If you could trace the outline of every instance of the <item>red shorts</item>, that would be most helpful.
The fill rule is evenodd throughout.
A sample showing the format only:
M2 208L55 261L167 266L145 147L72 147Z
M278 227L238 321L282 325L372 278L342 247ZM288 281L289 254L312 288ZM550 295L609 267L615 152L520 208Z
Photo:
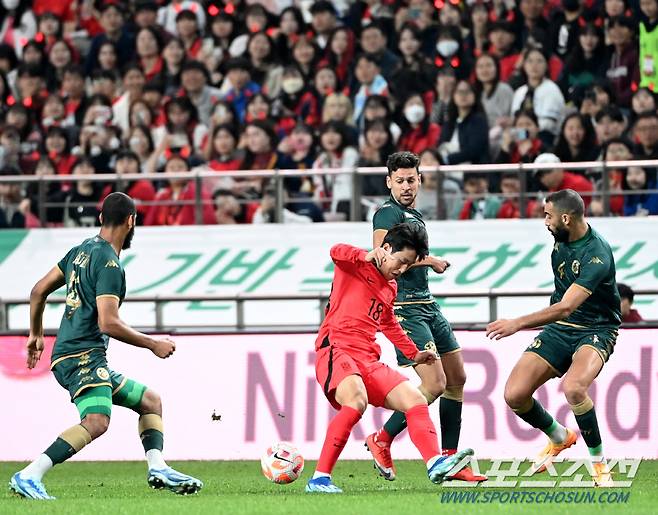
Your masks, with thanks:
M383 407L386 398L390 391L408 378L379 361L362 362L353 358L346 352L331 346L317 350L316 355L316 377L326 397L334 408L339 410L341 406L336 402L335 395L336 389L343 379L351 375L360 375L365 385L369 404L374 406Z

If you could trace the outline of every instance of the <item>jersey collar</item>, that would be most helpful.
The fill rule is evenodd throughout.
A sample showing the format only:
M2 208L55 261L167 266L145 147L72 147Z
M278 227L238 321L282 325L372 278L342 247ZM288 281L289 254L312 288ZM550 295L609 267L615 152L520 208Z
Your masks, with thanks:
M588 223L588 229L585 234L584 236L577 240L571 242L567 242L567 246L570 248L578 248L584 246L589 240L592 236L592 230L591 225L590 227Z
M414 208L411 208L404 206L397 201L392 194L391 194L389 198L390 201L398 207L404 211L406 211L412 213L417 216L420 217L422 216L420 212Z

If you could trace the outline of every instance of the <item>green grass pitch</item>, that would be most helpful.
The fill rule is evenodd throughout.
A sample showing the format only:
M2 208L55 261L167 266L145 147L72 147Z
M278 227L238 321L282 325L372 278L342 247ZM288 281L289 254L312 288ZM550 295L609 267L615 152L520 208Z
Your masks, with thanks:
M377 477L369 461L340 461L334 472L334 481L346 491L343 495L304 494L305 483L312 473L315 463L307 462L302 478L290 485L274 485L261 476L259 463L251 461L229 462L172 462L176 467L203 480L206 486L197 496L181 497L166 491L154 491L147 487L145 462L73 462L58 466L46 477L48 492L59 499L49 502L24 500L13 495L6 486L11 476L23 464L6 462L0 463L0 479L4 484L0 499L0 514L29 513L68 514L184 514L227 513L300 514L323 513L334 515L342 513L358 514L449 513L487 514L492 513L519 514L535 510L535 515L566 514L570 515L607 513L654 514L658 503L658 461L643 461L631 488L621 488L613 490L630 494L627 502L615 504L557 504L449 503L441 502L441 493L467 490L434 485L429 482L420 461L398 461L398 479L392 483ZM598 494L609 489L580 489ZM499 492L513 492L515 489L495 489ZM481 470L486 471L487 463L480 462ZM491 492L495 490L478 488L479 492ZM535 491L549 491L545 489L531 489Z

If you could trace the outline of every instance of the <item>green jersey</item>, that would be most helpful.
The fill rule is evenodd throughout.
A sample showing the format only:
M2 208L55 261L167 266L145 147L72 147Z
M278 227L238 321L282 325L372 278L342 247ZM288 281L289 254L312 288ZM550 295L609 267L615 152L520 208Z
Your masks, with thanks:
M425 301L434 301L429 289L428 278L428 267L425 266L421 267L415 267L408 270L397 279L398 289L396 303ZM408 223L418 225L425 227L425 223L420 212L415 209L405 207L400 204L391 196L377 211L373 218L373 230L389 230L395 225L401 223Z
M552 255L552 267L554 275L555 290L551 297L551 305L560 301L569 287L574 283L591 294L567 319L557 323L586 328L618 328L621 323L620 298L617 289L615 277L616 271L613 253L608 243L590 226L587 232L581 239L566 243L555 243Z
M82 244L71 249L58 264L66 280L66 306L57 336L52 356L52 362L61 357L93 349L107 349L109 337L101 332L98 323L97 298L105 296L114 296L122 303L126 291L125 274L118 257L111 244L98 236L85 240Z

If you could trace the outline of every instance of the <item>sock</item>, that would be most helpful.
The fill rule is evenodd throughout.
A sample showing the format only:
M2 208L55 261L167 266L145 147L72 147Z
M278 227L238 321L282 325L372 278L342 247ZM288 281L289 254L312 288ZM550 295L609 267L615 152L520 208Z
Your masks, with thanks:
M20 472L20 476L24 478L32 478L41 481L46 472L52 468L54 464L52 460L45 454L41 454L39 457L27 466Z
M144 448L149 469L153 469L160 470L167 467L162 454L163 444L163 425L161 416L156 414L145 414L140 416L138 424L138 430L143 447Z
M407 422L405 414L401 412L394 412L392 416L387 420L383 427L378 433L376 437L376 441L383 441L389 443L391 443L393 439L405 429L407 428ZM436 400L437 397L426 390L421 384L418 389L426 399L429 406L431 404Z
M595 409L591 398L587 397L584 401L576 405L570 405L582 436L588 448L590 456L602 456L602 442L599 430Z
M517 416L532 426L545 432L551 427L554 421L553 417L544 409L540 402L533 398L530 398L525 405L518 409L514 410Z
M441 444L445 453L455 453L458 446L461 428L461 421L463 401L463 386L457 387L452 387L448 386L439 401L439 405L441 440Z
M50 459L54 465L64 462L92 441L91 436L85 427L79 424L64 431L44 452Z
M553 423L547 428L542 431L548 436L552 443L559 444L565 441L567 434L566 428L559 423L555 420L553 420Z
M146 452L146 457L149 470L153 469L158 470L164 469L168 467L164 459L161 451L157 449L151 449Z
M430 417L427 405L423 404L412 407L406 413L408 424L410 438L423 457L423 460L427 463L433 458L440 454L440 450L435 427Z
M315 471L312 477L312 479L316 479L322 477L327 477L331 478L331 474L327 474L322 472Z
M361 418L361 413L355 409L348 406L342 406L338 413L329 424L319 459L315 470L330 476L335 465L348 439L353 427Z

